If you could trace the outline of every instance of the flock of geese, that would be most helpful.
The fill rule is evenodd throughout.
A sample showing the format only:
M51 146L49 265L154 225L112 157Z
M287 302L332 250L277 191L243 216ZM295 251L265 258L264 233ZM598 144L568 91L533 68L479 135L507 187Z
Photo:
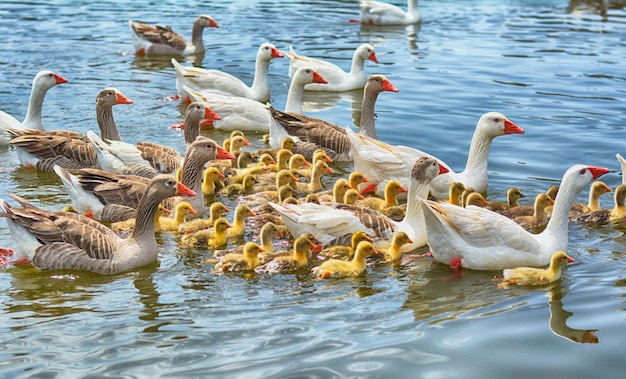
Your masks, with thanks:
M349 72L327 61L279 50L269 42L258 47L254 80L251 87L226 72L185 66L171 58L177 76L176 87L183 101L189 101L184 120L185 153L151 142L126 143L117 131L112 107L133 102L116 88L103 88L95 98L99 135L90 131L86 135L66 130L45 131L40 117L46 91L68 80L49 70L35 75L27 114L23 123L0 111L0 145L12 146L24 167L57 173L73 204L61 210L43 210L18 195L9 195L19 207L0 199L0 214L6 221L15 246L0 249L4 262L29 262L41 269L85 270L110 275L153 263L157 258L156 232L174 233L180 245L211 249L215 271L251 271L282 274L307 269L321 278L363 275L369 263L400 263L404 254L427 245L434 261L475 270L504 270L504 282L528 285L542 284L559 279L561 266L574 260L567 255L568 223L572 217L587 222L607 222L625 217L626 185L615 189L615 209L601 210L597 198L612 190L597 179L609 171L605 168L574 164L564 173L560 186L536 196L534 207L520 206L521 190L511 187L506 202L487 201L483 196L488 186L488 155L493 138L524 133L523 129L499 112L487 112L478 119L464 171L455 172L439 158L409 146L393 146L379 140L375 126L375 103L380 93L399 91L384 75L365 75L364 62L377 60L374 46L366 43L356 47ZM203 28L219 27L213 17L201 14L193 24L191 42L169 28L129 21L137 54L182 56L203 51ZM302 114L303 91L344 91L362 89L364 93L359 131ZM385 3L362 0L360 22L370 24L411 24L421 21L415 0L407 1L407 11ZM280 111L269 104L270 88L267 75L271 60L286 57L290 60L290 87L285 107ZM333 173L332 162L352 162L355 170L346 178L337 179L330 190L323 188L322 177ZM199 134L203 126L233 132L222 144ZM251 151L246 131L262 131L267 148ZM231 223L224 216L229 211L219 198L238 203ZM588 204L575 203L578 194L593 183ZM276 250L278 239L294 239L291 249Z

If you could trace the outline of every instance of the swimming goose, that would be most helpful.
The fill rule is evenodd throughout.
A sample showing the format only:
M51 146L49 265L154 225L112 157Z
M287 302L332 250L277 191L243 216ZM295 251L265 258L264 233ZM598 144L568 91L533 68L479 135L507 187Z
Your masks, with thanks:
M465 203L465 208L469 205L471 205L481 207L486 207L490 204L489 203L483 196L483 195L479 193L474 191L467 196Z
M325 191L320 194L320 201L323 203L344 203L345 195L347 191L351 189L350 185L348 180L344 178L340 178L335 181L331 192Z
M120 221L128 218L125 211L121 216L116 213L124 209L135 209L144 193L150 180L143 177L132 175L117 174L97 169L80 169L74 174L56 165L54 169L68 191L72 203L80 214L87 214L98 220ZM200 135L187 151L182 171L182 183L193 189L196 195L187 200L200 215L206 211L203 195L201 191L202 180L201 171L206 162L216 157L220 148L214 141ZM171 199L164 203L165 208L172 209L179 199ZM230 159L230 154L224 156Z
M266 133L270 131L270 122L271 118L264 104L253 100L241 97L234 97L207 91L197 91L187 86L183 85L183 89L189 94L192 101L205 102L221 117L221 120L215 121L213 127L222 130L230 130L237 129L245 131L258 131ZM301 68L296 73L291 80L289 88L285 107L285 111L290 112L302 113L302 98L304 90L304 85L308 83L326 83L325 79L312 69L306 68Z
M176 71L176 86L180 95L184 98L188 97L183 88L184 85L197 90L213 90L227 95L247 98L264 103L270 101L270 88L268 80L268 73L271 60L275 58L282 58L283 54L271 43L263 43L258 49L256 57L256 62L253 82L250 87L237 77L220 70L211 70L195 67L184 67L174 58L170 59Z
M121 174L127 166L138 165L143 165L155 168L157 172L173 174L182 165L183 157L175 150L170 147L150 142L139 142L132 144L117 140L102 139L90 131L86 135L94 146L100 167L104 170ZM197 103L190 103L186 110L184 135L187 146L194 142L196 138L200 133L200 126L221 118L205 104Z
M242 183L232 183L226 186L223 191L224 196L229 197L236 195L249 194L255 192L254 186L257 182L256 176L248 174L243 177Z
M439 159L439 163L443 165L450 171L446 174L438 176L431 183L431 192L439 200L447 199L451 182L461 182L467 187L472 187L474 191L482 193L486 191L488 181L487 172L489 148L493 139L499 136L509 134L523 134L525 131L512 122L502 114L497 112L490 112L483 115L478 121L470 147L465 170L459 173L454 172ZM394 179L398 180L406 187L410 171L415 160L422 156L428 156L428 154L419 150L401 145L393 146L354 132L348 128L345 128L350 141L355 170L363 172L372 183L378 183L380 192L388 180Z
M110 229L98 222L76 213L50 212L42 210L31 204L21 209L8 207L4 202L2 216L6 218L13 238L21 249L21 253L29 257L38 269L60 269L85 270L103 274L113 274L129 270L149 264L156 260L159 250L154 233L154 217L160 202L169 197L179 195L195 196L194 192L176 181L174 177L169 175L159 175L151 180L146 192L137 208L137 215L135 229L127 238L123 239Z
M332 174L334 171L328 166L326 162L322 161L317 161L314 166L311 177L308 183L300 182L295 182L296 188L298 192L311 193L315 193L321 191L323 187L321 180L322 176L326 174Z
M284 137L289 136L297 137L299 141L291 150L302 154L307 158L312 156L313 152L320 148L324 149L332 160L336 162L348 162L352 160L350 142L347 137L345 128L339 125L322 119L306 116L299 112L285 110L284 112L268 107L271 116L270 133L270 145L276 149ZM361 125L358 132L376 139L374 106L378 95L381 91L389 91L398 92L397 88L383 75L374 75L369 78L365 86L361 112Z
M8 129L9 133L14 136L9 143L15 147L22 166L27 167L35 167L42 171L52 171L52 166L57 165L67 168L99 167L95 150L86 136L76 132L61 130L48 131L30 130L22 130ZM112 87L101 90L98 94L96 100L96 109L97 121L102 137L111 140L121 140L113 115L112 109L115 104L130 104L134 103L117 89Z
M567 249L568 241L568 213L577 195L594 180L608 172L606 168L581 165L574 165L567 170L563 176L558 196L555 202L553 212L545 230L538 234L531 234L516 223L502 215L483 208L470 206L463 208L448 204L419 199L423 206L423 211L430 250L434 259L447 265L453 259L461 259L463 267L476 270L497 270L522 266L544 266L548 264L554 251Z
M218 28L219 26L211 16L204 14L197 17L193 24L191 34L191 43L179 34L173 31L170 26L153 26L129 20L129 24L132 33L134 46L136 54L157 55L189 55L204 52L205 48L203 41L203 32L205 27L213 27Z
M364 199L366 198L362 195L356 190L352 188L350 188L345 192L344 196L343 203L349 205L355 205L359 199L360 200ZM403 215L401 218L404 218L404 213Z
M366 258L372 254L377 254L377 252L371 243L367 241L363 241L357 246L354 257L351 261L332 259L322 262L322 264L311 269L312 273L323 279L330 278L340 278L354 276L358 276L364 273L367 267Z
M63 84L68 82L68 80L53 72L48 70L42 70L37 73L32 82L32 86L26 116L22 122L18 121L15 117L3 111L0 111L0 131L7 127L15 129L31 129L43 131L44 127L42 121L42 110L44 98L49 89L57 85ZM7 146L9 143L9 135L3 132L0 135L0 146Z
M336 65L325 60L298 55L290 45L290 52L284 54L290 59L289 76L292 77L297 70L302 67L309 67L315 70L327 80L328 84L324 85L316 84L307 84L304 90L321 91L329 91L338 92L349 91L364 88L367 78L364 69L364 63L366 59L378 63L375 52L375 47L368 43L363 43L353 52L351 70L346 72Z
M558 251L551 256L549 267L545 269L530 267L520 267L503 270L503 277L504 281L499 286L505 286L509 284L512 284L528 286L543 285L551 283L560 279L561 275L561 267L570 262L574 262L576 261L563 251Z
M397 232L393 237L391 245L388 249L381 250L378 252L384 256L384 261L388 263L392 263L400 261L402 254L402 246L408 243L412 243L412 241L409 237L405 232Z
M278 211L284 223L293 235L299 235L305 232L309 232L316 236L325 247L336 238L345 236L361 230L374 238L374 246L384 248L389 247L394 233L398 231L405 231L414 242L403 246L403 251L409 251L422 246L426 243L426 231L424 227L421 203L415 199L419 197L426 198L430 181L436 176L447 171L435 159L428 157L422 157L416 161L411 174L411 182L408 189L406 218L399 222L394 221L374 210L360 207L350 206L344 204L322 205L308 203L296 205L286 204L282 205L271 203L269 204Z
M245 219L251 216L255 216L256 214L247 204L238 204L235 210L232 226L227 232L229 238L235 239L239 239L244 237L246 230Z
M261 263L265 263L263 258L274 253L274 248L273 241L278 235L282 236L283 233L279 232L278 226L271 222L266 222L262 227L259 233L259 241L261 246L264 250L264 253L261 258ZM218 250L214 251L213 256L215 258L219 258L227 254L234 253L243 253L243 246L245 245L241 244L227 249L222 250Z
M407 0L407 10L405 11L397 6L392 4L378 1L362 0L360 2L360 23L371 25L409 25L421 22L421 16L418 10L417 0Z

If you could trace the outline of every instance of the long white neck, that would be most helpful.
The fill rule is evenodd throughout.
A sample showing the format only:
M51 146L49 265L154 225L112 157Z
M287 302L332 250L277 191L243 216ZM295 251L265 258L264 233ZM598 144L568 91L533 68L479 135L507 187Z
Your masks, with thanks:
M270 60L261 59L257 58L255 66L255 72L253 82L251 86L252 91L259 95L269 98L268 72L270 65Z
M352 75L358 74L363 72L364 70L364 60L360 54L360 50L356 50L353 55L350 73Z
M302 105L302 99L304 91L304 84L296 80L292 80L289 89L286 103L284 112L291 112L301 114L303 114Z
M401 223L407 223L410 225L423 224L422 219L423 219L422 212L422 202L416 199L418 197L424 199L428 197L430 187L429 182L416 181L415 179L411 179L408 190L407 197L407 204L405 217Z
M563 183L554 204L552 214L545 230L537 236L547 236L556 239L560 250L566 250L568 242L568 235L569 213L572 206L579 192L580 192Z
M417 10L417 6L418 0L407 0L407 13L412 13Z
M42 121L42 111L43 101L48 88L42 88L37 86L33 86L31 92L26 116L22 123L23 126L28 129L34 129L43 131L44 129Z
M477 129L472 139L465 168L464 173L476 177L487 177L488 161L488 156L493 138L486 136Z

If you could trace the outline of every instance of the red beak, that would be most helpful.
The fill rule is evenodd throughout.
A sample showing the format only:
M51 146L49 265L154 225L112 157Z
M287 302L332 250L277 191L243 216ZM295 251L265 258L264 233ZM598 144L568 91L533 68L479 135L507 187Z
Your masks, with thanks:
M369 60L374 61L372 62L378 63L377 56L376 58L375 52L372 52L369 57Z
M179 182L178 185L177 195L184 195L191 196L195 196L196 194L194 191L190 189L186 186Z
M133 101L131 100L121 93L117 93L116 97L117 101L116 104L133 104Z
M504 130L505 134L524 134L525 132L524 130L506 118L504 121L505 126Z
M439 175L444 174L449 172L449 169L448 169L442 165L440 163L439 165Z
M386 79L384 80L383 81L383 87L382 85L383 91L398 92L400 91L388 80Z
M217 146L217 152L216 159L236 159L236 157L232 154L228 152L221 147Z
M319 74L315 71L313 73L313 83L326 84L328 83L326 79L324 78Z
M53 74L56 80L56 85L66 83L69 81L65 78L60 76L61 75Z
M219 26L215 21L211 19L209 23L209 26L212 27L219 28Z
M284 56L278 49L274 48L272 48L271 55L272 58L283 58Z
M592 166L588 166L588 168L591 172L593 176L593 179L596 179L605 174L609 171L607 168Z
M217 120L221 120L221 117L209 107L206 107L205 110L205 119Z

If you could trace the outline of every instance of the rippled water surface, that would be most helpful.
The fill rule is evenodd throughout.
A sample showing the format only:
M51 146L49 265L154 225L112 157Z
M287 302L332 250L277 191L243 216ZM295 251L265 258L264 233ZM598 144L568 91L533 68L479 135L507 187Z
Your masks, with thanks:
M560 282L548 287L500 289L490 279L499 272L451 272L448 267L421 258L398 267L369 267L365 277L320 282L307 275L254 276L216 275L202 262L211 252L178 248L174 235L158 235L162 247L157 264L109 277L80 272L45 273L30 267L0 267L0 377L234 377L257 378L404 377L621 377L623 370L626 241L623 227L588 228L573 222L570 226L570 253L577 262L568 266ZM54 0L43 2L3 1L0 5L0 109L21 118L25 115L32 77L41 69L53 69L71 82L49 90L44 106L44 122L48 129L66 128L83 132L95 129L94 100L99 89L114 85L136 103L113 109L122 137L129 142L149 140L184 149L182 133L169 127L182 119L183 106L167 97L175 93L175 75L168 59L135 58L127 19L170 25L188 38L193 19L200 13L210 13L222 27L205 31L206 55L191 58L185 63L226 70L251 83L256 47L267 40L286 50L291 44L299 53L331 59L348 70L353 49L363 41L374 44L380 64L366 63L367 73L385 73L401 92L380 94L377 104L377 128L382 141L419 147L442 158L461 171L475 123L483 112L500 110L527 132L494 140L489 163L489 197L501 199L512 184L531 196L558 182L569 165L581 163L608 167L613 171L602 178L612 189L622 182L615 153L625 153L626 13L611 9L605 22L597 15L568 15L566 0L474 1L421 0L423 24L413 27L363 27L346 21L358 17L357 1L321 1L92 2ZM14 150L0 150L0 193L18 193L46 209L57 209L70 201L57 176L19 168ZM360 107L360 93L306 95L305 112L350 126ZM286 100L288 60L273 60L270 70L273 104L282 109ZM4 222L0 222L0 246L12 245ZM206 135L222 141L225 133L206 131ZM611 196L603 196L602 206L612 207ZM349 167L336 167L339 176L347 174ZM258 148L261 136L250 135Z

